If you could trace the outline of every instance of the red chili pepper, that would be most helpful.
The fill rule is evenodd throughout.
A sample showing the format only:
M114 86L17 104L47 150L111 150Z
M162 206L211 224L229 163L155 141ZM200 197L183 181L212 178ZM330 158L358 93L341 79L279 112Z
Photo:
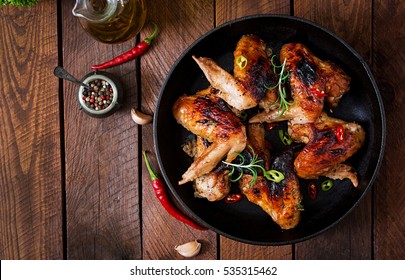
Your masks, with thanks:
M344 126L342 125L338 125L336 128L335 133L336 137L339 142L343 142L344 138Z
M97 70L109 68L123 63L133 59L140 56L145 53L148 49L151 43L151 42L156 36L158 32L158 28L156 24L155 23L155 27L154 31L151 36L148 37L134 47L128 51L116 57L111 60L101 64L92 66L90 67L94 70Z
M277 123L267 123L264 125L265 129L265 130L269 131L272 130L276 125L277 127Z
M312 182L308 184L308 195L311 200L315 200L315 199L317 195L317 191L316 186L314 182Z
M231 204L235 203L239 201L243 198L241 194L228 194L225 198L224 200L226 204Z
M197 224L193 221L187 217L174 206L171 202L167 193L164 183L152 169L151 167L145 151L143 151L144 160L152 181L152 185L154 189L156 196L168 213L178 220L183 222L196 229L201 230L206 230L208 229Z
M310 89L311 93L312 93L320 97L324 97L329 96L323 91L321 91L317 88L312 88Z

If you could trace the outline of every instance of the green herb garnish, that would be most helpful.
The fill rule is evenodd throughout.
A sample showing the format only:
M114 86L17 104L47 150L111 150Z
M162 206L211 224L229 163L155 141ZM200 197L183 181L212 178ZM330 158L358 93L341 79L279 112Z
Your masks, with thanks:
M31 6L38 3L40 1L38 0L0 0L0 6L12 5L13 6Z
M285 178L283 174L276 170L266 170L260 163L264 162L262 159L258 159L258 155L256 154L251 146L248 146L252 153L252 158L250 163L245 164L245 158L242 154L235 152L236 155L241 159L241 163L235 164L237 163L230 163L223 161L224 164L231 166L232 170L229 174L230 178L234 173L237 169L240 173L238 177L230 180L233 182L237 182L242 178L243 174L243 170L247 170L251 173L253 177L250 183L250 188L256 183L258 175L258 170L262 171L264 177L269 180L275 182L281 182Z
M296 206L296 210L300 211L304 211L304 206L301 204L297 204Z
M282 65L276 65L273 60L274 60L275 55L273 55L271 59L271 62L273 66L273 71L278 78L278 81L276 85L267 87L266 85L265 88L269 90L270 90L274 89L278 87L278 95L277 99L273 104L279 102L279 105L278 110L282 110L277 118L281 117L284 113L286 111L288 111L289 107L290 106L294 104L294 102L290 102L286 100L287 96L285 88L285 82L289 76L290 72L285 70L286 63L286 59L284 59L284 61Z

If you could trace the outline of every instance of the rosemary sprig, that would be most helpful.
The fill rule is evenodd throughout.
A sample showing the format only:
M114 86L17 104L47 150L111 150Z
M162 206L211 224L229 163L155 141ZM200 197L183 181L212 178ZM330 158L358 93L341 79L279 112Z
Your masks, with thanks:
M271 59L271 63L273 67L273 71L278 78L278 82L273 86L268 86L270 87L265 86L266 89L271 90L277 88L278 88L278 95L277 99L272 105L278 102L279 102L279 107L276 109L281 110L280 113L277 118L281 117L284 113L286 111L288 111L289 107L290 106L294 104L294 102L290 102L286 100L287 96L285 88L285 82L291 73L285 69L286 64L286 60L285 58L282 64L283 65L276 65L274 62L275 55L273 55ZM278 69L280 69L279 73Z
M280 172L276 170L266 170L260 163L264 162L262 159L258 159L258 155L256 154L251 146L248 146L251 151L252 155L252 159L251 159L250 163L245 164L245 157L240 153L235 152L237 157L241 158L241 163L235 164L237 163L230 163L223 161L223 163L231 167L231 171L229 174L230 178L234 173L236 169L240 173L238 177L230 180L232 182L237 182L242 178L243 174L243 170L249 171L252 175L252 179L250 183L250 187L253 187L257 180L258 175L258 171L262 171L264 177L269 180L276 182L280 182L284 179L284 175Z

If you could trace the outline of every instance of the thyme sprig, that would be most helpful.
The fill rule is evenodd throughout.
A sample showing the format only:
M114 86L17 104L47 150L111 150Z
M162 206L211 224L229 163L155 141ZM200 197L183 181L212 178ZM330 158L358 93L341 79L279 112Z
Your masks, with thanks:
M243 175L243 171L245 170L249 171L252 175L252 179L250 183L250 187L253 187L257 180L258 175L258 171L262 171L264 177L269 180L275 182L281 182L284 178L284 174L276 170L266 170L260 163L264 162L262 159L258 159L258 154L256 154L251 146L248 146L252 154L252 158L250 162L245 164L246 158L240 153L235 152L236 155L241 159L241 163L230 163L223 161L223 163L231 167L231 171L228 176L232 177L236 170L238 170L240 174L237 178L231 178L230 181L235 182L239 181Z
M279 102L279 107L276 109L280 110L280 113L277 118L281 117L284 113L284 112L289 110L289 106L293 105L295 103L287 101L287 96L285 87L285 83L290 74L290 72L285 69L286 63L286 59L284 59L283 63L280 65L276 65L273 60L277 56L273 55L271 58L271 63L273 67L273 71L274 73L278 78L278 82L273 86L268 86L270 87L265 86L266 89L271 90L277 88L278 88L278 95L277 99L272 105L278 102Z

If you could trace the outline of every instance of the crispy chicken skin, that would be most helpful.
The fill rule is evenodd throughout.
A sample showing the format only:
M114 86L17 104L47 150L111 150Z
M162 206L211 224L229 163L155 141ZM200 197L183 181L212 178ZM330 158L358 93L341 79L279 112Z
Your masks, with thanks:
M365 133L362 127L355 123L348 123L338 119L330 117L325 112L314 124L293 125L289 127L289 132L293 140L307 143L303 149L297 156L294 162L295 169L298 176L305 179L315 179L322 175L333 179L342 179L346 178L350 179L356 188L358 184L357 176L354 170L348 165L343 163L361 148L365 140ZM336 128L342 125L344 129L343 136L343 141L338 141L336 134Z
M314 61L318 70L319 74L325 81L325 88L324 90L327 95L326 100L330 108L336 108L340 100L343 96L345 94L350 90L350 85L351 79L342 69L332 62L328 61L324 61L314 56Z
M268 91L265 87L268 87L276 82L276 77L266 51L266 45L260 38L255 35L243 35L237 44L234 53L234 77L239 81L240 81L249 94L256 100L256 104L260 102ZM239 57L244 57L247 62L245 67L240 68L238 61Z
M211 58L193 56L193 58L201 69L209 82L211 86L219 90L217 94L231 106L239 110L249 109L255 107L263 98L268 90L265 88L275 81L275 76L272 71L272 67L266 53L266 45L261 39L254 35L244 35L238 42L234 54L234 73L232 75L219 66ZM246 61L246 67L239 67L238 59L243 56Z
M202 96L211 94L220 96L222 93L221 91L211 86L208 87L208 88L201 90L196 93L196 95ZM239 117L243 114L243 110L239 110L234 107L230 106L229 105L229 109L231 109L234 114Z
M290 72L289 79L289 83L291 91L291 96L294 102L284 114L280 116L281 111L278 109L270 111L266 110L250 119L250 122L276 122L289 120L293 123L310 123L315 121L322 112L324 104L324 97L315 94L311 89L315 88L324 91L324 81L316 71L313 55L303 46L300 48L295 47L296 44L285 44L280 51L280 63L284 63L284 59L286 62L286 70Z
M315 88L327 94L326 100L331 108L337 107L339 101L343 95L349 91L351 79L342 69L332 62L321 60L310 51L305 45L298 43L290 43L284 45L280 53L281 62L282 60L287 59L287 63L291 62L293 65L292 70L296 66L296 70L298 75L305 84L310 87Z
M230 183L229 170L221 169L215 169L210 172L195 179L193 186L195 191L193 196L200 198L205 198L209 201L218 201L222 199L228 195L230 191L231 184ZM209 146L208 142L199 136L197 136L196 143L196 151L195 158L200 157L203 153Z
M263 124L248 124L247 127L247 139L248 145L250 145L258 156L259 159L263 160L264 164L264 168L267 170L270 166L270 153L268 149L265 144L265 130Z
M259 206L283 229L291 229L297 226L300 220L302 207L301 205L302 197L300 190L298 179L294 172L293 161L293 149L286 150L275 158L270 168L284 173L285 179L278 183L273 182L266 179L262 176L258 176L256 183L252 187L251 184L252 176L245 173L239 183L239 187L241 191L247 198L251 202Z
M239 110L243 110L255 107L257 105L257 101L249 94L242 84L234 77L214 62L212 59L203 57L198 58L193 55L193 58L197 63L205 75L211 86L219 90L217 95L221 98L231 106Z
M290 72L289 81L292 98L294 102L285 113L281 117L279 109L273 110L270 102L265 105L261 102L261 107L265 107L265 111L253 117L249 122L276 122L288 120L292 123L312 123L316 121L320 115L323 109L325 96L321 95L326 94L326 100L332 108L336 107L340 99L350 89L350 78L337 66L330 62L321 60L312 53L307 47L302 44L296 43L289 43L284 45L280 51L280 63L286 62L286 70Z
M209 95L201 96L196 95L192 96L181 96L175 103L173 107L173 114L177 122L194 134L203 138L212 143L199 157L197 157L187 171L183 174L182 179L178 184L183 184L194 180L199 177L212 171L221 160L226 156L226 161L231 162L236 156L235 152L240 152L245 148L247 139L245 126L241 122L237 116L229 109L225 102L216 95Z
M263 160L263 167L267 170L272 169L280 171L285 176L284 180L278 183L273 182L266 179L262 176L258 176L256 183L251 187L252 175L244 174L239 182L239 187L242 193L246 196L249 201L258 205L283 229L290 229L295 227L298 223L300 219L300 205L302 198L300 191L298 179L294 172L293 159L293 149L285 150L274 158L273 162L270 165L270 154L265 144L265 131L262 124L249 124L247 127L248 141L258 158Z

